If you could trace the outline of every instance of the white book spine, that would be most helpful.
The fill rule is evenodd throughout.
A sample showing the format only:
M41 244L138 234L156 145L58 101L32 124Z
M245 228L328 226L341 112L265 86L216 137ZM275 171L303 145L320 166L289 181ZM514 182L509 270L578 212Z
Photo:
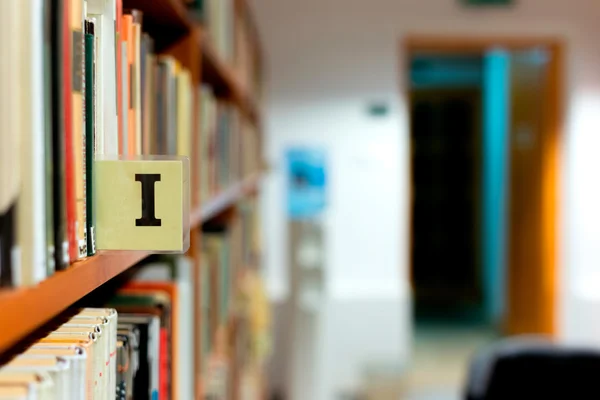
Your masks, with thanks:
M97 57L96 71L98 75L102 75L101 81L96 94L97 104L103 109L102 118L96 121L96 125L98 136L103 136L102 140L102 147L96 146L101 154L112 155L116 155L119 153L117 112L116 97L116 73L115 64L116 60L115 41L116 3L114 0L88 0L87 8L89 13L98 17L98 30L97 34L100 38L99 49Z
M103 57L101 53L104 39L102 35L103 25L101 21L103 18L101 14L94 13L91 11L96 11L93 5L94 1L89 1L88 4L87 17L94 21L95 41L95 54L96 60L95 67L94 84L96 89L95 94L95 104L97 105L95 108L95 130L96 134L95 141L95 154L105 154L104 116L105 108L99 105L104 104L104 91L99 89L104 86L104 65L102 61Z
M179 382L180 386L178 393L182 399L194 399L194 355L196 352L194 345L194 332L195 328L194 319L189 317L194 315L194 303L192 283L192 260L185 257L178 257L176 262L177 270L177 286L179 301L178 319L182 325L178 327L179 338L178 339L178 358L181 364L178 369L179 371Z
M20 53L22 66L21 85L21 133L22 137L21 156L21 166L22 176L18 208L18 241L21 251L21 261L20 282L15 282L19 285L33 285L45 279L47 270L46 259L45 190L44 100L43 21L43 0L26 0L20 8L22 33L20 38L23 42Z
M21 70L19 60L19 10L22 2L15 0L0 1L0 37L6 38L0 42L0 52L4 61L0 65L0 93L4 94L0 99L0 121L2 121L2 131L0 135L0 195L0 214L4 214L16 199L20 184L20 166L18 162L20 141L20 116L19 109L21 92L20 87L20 78Z

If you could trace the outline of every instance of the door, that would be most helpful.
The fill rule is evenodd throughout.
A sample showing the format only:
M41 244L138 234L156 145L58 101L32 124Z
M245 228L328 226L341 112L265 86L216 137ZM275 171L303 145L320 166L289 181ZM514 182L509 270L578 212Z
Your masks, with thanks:
M548 103L552 101L552 78L550 66L551 53L543 50L532 50L528 51L513 52L511 59L511 114L510 141L510 164L508 262L508 301L506 327L509 334L535 333L552 333L554 320L553 311L554 265L547 255L554 251L553 243L548 243L549 228L547 219L554 217L548 215L548 196L553 197L549 190L549 181L545 180L552 167L549 163L550 157L548 144L551 140L550 123L547 113L551 112Z

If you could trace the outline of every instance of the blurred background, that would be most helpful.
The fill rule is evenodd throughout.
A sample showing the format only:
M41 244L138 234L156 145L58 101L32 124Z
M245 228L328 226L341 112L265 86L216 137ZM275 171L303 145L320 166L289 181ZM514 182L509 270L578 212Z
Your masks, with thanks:
M600 273L597 265L600 258L600 193L595 178L600 167L597 151L600 145L600 55L598 48L600 2L589 0L305 0L251 0L265 54L265 155L270 168L261 197L267 286L273 308L273 349L268 378L272 399L459 399L462 395L468 364L476 351L503 337L522 334L543 334L567 343L600 344Z

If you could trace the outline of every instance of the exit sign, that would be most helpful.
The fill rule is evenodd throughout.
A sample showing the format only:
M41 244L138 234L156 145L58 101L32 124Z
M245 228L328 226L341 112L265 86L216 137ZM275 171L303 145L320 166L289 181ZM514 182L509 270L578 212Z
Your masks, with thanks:
M513 4L514 4L514 0L462 0L463 3L469 6L509 6Z

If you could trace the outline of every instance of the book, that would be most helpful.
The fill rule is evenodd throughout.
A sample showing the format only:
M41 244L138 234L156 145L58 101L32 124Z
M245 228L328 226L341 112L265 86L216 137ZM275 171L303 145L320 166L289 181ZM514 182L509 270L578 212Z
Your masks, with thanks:
M62 77L64 106L63 110L64 130L64 139L62 152L64 157L65 167L64 175L60 178L64 180L65 188L65 210L67 241L66 265L78 259L78 246L76 232L77 217L76 210L76 185L74 129L74 123L76 119L73 115L73 101L77 96L77 92L80 88L75 89L72 85L77 84L74 69L73 22L72 11L74 0L65 0L63 3L63 21L62 34L63 50Z
M72 261L87 257L87 233L86 210L86 146L85 133L86 129L85 120L85 47L84 22L85 17L84 10L84 0L70 0L70 13L71 43L72 48L71 57L72 98L71 103L73 167L74 171L71 176L74 181L74 228L75 240L71 254Z
M48 356L60 357L68 361L69 361L71 370L70 383L71 385L69 390L71 399L85 399L85 393L86 365L88 355L83 347L73 346L68 345L64 346L39 346L33 345L24 352L23 355Z
M142 155L142 123L141 86L141 70L142 66L141 51L142 29L142 11L134 9L126 12L132 16L131 27L131 53L132 51L130 86L131 84L131 102L130 106L133 111L132 117L133 121L133 131L131 134L133 139L132 142L133 148L132 155Z
M54 385L54 398L61 399L71 399L73 391L76 390L72 385L79 383L71 378L73 374L69 360L61 357L49 356L29 355L25 354L16 357L3 367L10 371L30 373L43 372L47 372L52 380Z
M20 93L19 86L21 82L19 56L19 40L3 40L0 46L0 52L7 58L0 68L0 89L4 93L11 93L10 101L6 100L0 107L0 118L3 122L4 129L0 136L0 184L2 188L0 192L0 286L13 286L13 271L16 267L13 258L16 242L15 232L16 210L16 205L20 188L20 160L19 162L21 136L15 133L20 131ZM14 1L5 1L0 4L0 36L7 38L18 38L20 34L19 27L19 3Z
M96 154L113 155L120 154L118 121L117 116L117 100L116 51L116 0L87 0L86 18L96 18L94 30L98 41L96 55L96 92L96 116Z
M134 105L135 77L135 72L133 71L135 58L134 54L135 50L135 45L133 35L133 15L124 14L121 19L122 33L122 40L126 48L126 55L123 61L126 66L122 73L124 74L122 91L126 102L127 135L124 138L123 142L124 146L122 154L135 155L136 145L136 122Z
M160 353L160 343L161 339L160 326L160 320L159 316L151 314L127 313L122 313L119 323L119 330L122 332L137 332L137 349L133 349L136 356L134 365L135 369L135 373L130 376L132 383L128 392L132 394L131 398L140 399L150 399L154 400L159 398Z
M49 373L45 371L30 372L26 371L18 371L7 369L0 369L0 389L11 395L17 394L21 397L23 392L18 389L24 390L27 399L31 400L56 398L55 385Z
M172 334L174 346L173 350L173 373L176 377L173 383L175 387L174 393L180 398L193 398L194 388L194 356L195 352L194 333L196 328L189 317L194 311L194 302L192 280L192 261L184 256L172 257L168 256L145 265L133 276L132 281L126 288L149 289L164 290L171 294L172 311L175 316L173 320Z
M49 272L47 261L46 222L45 153L44 76L43 41L44 7L41 0L25 0L21 6L22 48L20 61L23 66L20 85L21 151L20 162L21 182L18 206L17 240L20 251L20 273L15 277L16 285L33 285L45 279Z
M96 92L95 80L96 42L94 27L95 25L95 18L85 20L85 55L86 67L85 71L86 89L85 93L86 127L86 160L85 164L86 168L86 218L87 240L87 256L95 255L95 223L94 200L95 191L94 172L94 159L96 130L95 132L96 112L95 96Z
M52 150L53 142L53 134L52 136L53 123L52 119L54 106L52 103L52 81L53 67L52 63L53 53L52 41L53 21L53 4L52 0L43 0L43 7L43 97L44 139L44 158L45 218L46 262L46 276L50 276L56 271L55 257L54 218L55 220L54 209L53 188L54 180L53 176L55 167Z
M66 123L65 114L66 88L63 83L64 79L64 35L65 25L64 0L51 0L50 17L51 48L50 80L51 134L51 157L53 166L52 171L52 205L55 270L64 270L69 264L69 248L67 236L66 197L65 170L65 127Z

